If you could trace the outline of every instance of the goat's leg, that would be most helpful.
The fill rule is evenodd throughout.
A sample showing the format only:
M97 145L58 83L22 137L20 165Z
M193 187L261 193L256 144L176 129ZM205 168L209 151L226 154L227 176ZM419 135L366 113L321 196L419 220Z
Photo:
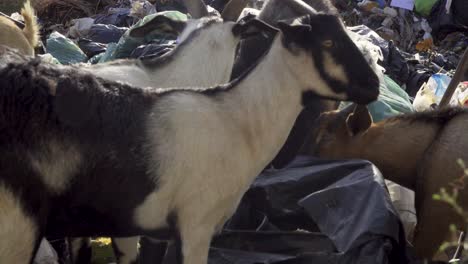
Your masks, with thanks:
M188 225L186 226L181 226L180 231L180 239L175 240L178 253L178 264L208 264L208 254L211 240L213 233L212 227L206 226L192 226Z
M418 221L414 237L415 254L422 258L431 259L435 257L439 247L450 234L449 229L449 224L459 224L455 221L456 217L450 206L439 201L434 201L431 194L428 193L424 198L417 198L417 217Z
M40 231L40 226L37 220L27 213L19 197L8 189L0 185L0 259L2 263L32 263L35 251L38 247L41 240Z
M208 253L212 236L215 231L215 227L219 224L220 220L215 213L209 214L200 206L191 205L185 210L183 209L179 211L177 217L172 225L176 232L174 239L177 253L178 264L207 264L208 260Z
M137 237L116 238L112 238L112 245L117 261L118 264L128 264L135 263L137 262L138 254L138 242L140 238L139 236L135 236Z
M82 263L91 263L92 255L91 238L89 237L80 237L76 238L68 238L68 242L70 250L71 260L72 258L72 263L77 263L75 264Z

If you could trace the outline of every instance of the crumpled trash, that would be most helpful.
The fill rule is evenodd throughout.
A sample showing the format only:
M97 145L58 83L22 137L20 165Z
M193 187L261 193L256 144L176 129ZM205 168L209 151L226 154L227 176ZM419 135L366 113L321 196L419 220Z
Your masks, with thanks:
M117 48L117 44L115 43L110 43L107 45L107 49L106 52L99 54L93 57L92 59L96 57L96 56L100 56L97 58L99 58L98 63L101 63L106 62L112 60L115 56L114 54Z
M167 44L163 44L151 43L147 45L142 45L138 47L131 53L130 57L133 58L138 58L142 59L149 58L156 58L161 56L174 49L175 47L175 40L174 42Z
M131 17L130 16L130 8L110 8L107 14L98 14L95 19L95 23L98 24L110 24L119 27L127 27L131 26L133 22L133 18Z
M452 0L452 2L451 6L454 18L456 22L467 27L468 27L468 1L464 0Z
M148 15L156 13L156 7L152 4L149 2L145 0L135 0L133 1L132 2L132 8L131 8L129 16L136 18L141 19Z
M421 41L416 44L416 50L420 52L423 51L428 51L432 49L434 45L433 40L432 38L428 38Z
M424 16L429 16L433 7L438 0L415 0L414 6L414 10L418 13Z
M78 45L83 52L90 58L96 55L107 51L107 45L102 43L95 42L91 40L82 38L78 40Z
M416 111L424 111L433 108L439 104L452 78L444 74L433 74L429 79L420 89L417 94L413 103L413 105ZM454 106L458 105L457 100L457 94L461 91L456 90L453 97L449 104Z
M94 24L90 29L87 38L95 42L107 44L110 43L117 43L123 35L128 29L127 27L117 27L113 25L98 24Z
M390 181L385 180L392 202L399 215L402 222L405 230L405 234L408 241L413 241L414 236L414 232L417 222L416 212L415 207L415 193L411 190Z
M72 41L58 32L54 31L47 40L47 51L54 57L62 64L72 64L76 63L85 62L87 58L86 54Z
M389 41L387 47L388 48L383 50L384 58L383 63L382 61L383 66L386 70L386 74L387 74L400 85L405 84L409 77L409 67L407 63L407 60L400 49L391 41Z
M75 19L71 21L74 23L72 27L70 27L69 32L69 36L73 38L77 38L84 37L88 35L89 31L93 25L95 20L93 18L85 17L86 18Z
M445 35L452 32L467 32L467 28L463 24L459 24L454 17L453 12L447 13L446 8L447 0L439 0L434 6L428 19L428 20L433 31L433 36L437 39L441 39ZM461 12L467 12L465 10ZM452 10L454 8L452 5Z
M159 28L156 24L154 28L155 29L150 32L143 38L135 38L128 35L132 29L139 27L147 23L153 19L158 16L164 16L174 20L181 21L187 21L188 18L187 15L177 11L166 11L162 12L158 12L158 13L146 16L145 18L141 20L129 29L121 38L117 44L115 51L111 54L106 59L112 60L122 58L128 58L131 54L138 46L143 45L150 43L164 44L168 44L172 41L176 40L178 35L177 31L167 27L169 25L165 24L160 27Z
M38 249L32 264L58 264L58 258L57 254L54 249L49 243L46 239L43 238Z
M59 61L50 54L48 53L44 54L38 54L37 56L41 58L41 60L47 63L54 64L62 64Z

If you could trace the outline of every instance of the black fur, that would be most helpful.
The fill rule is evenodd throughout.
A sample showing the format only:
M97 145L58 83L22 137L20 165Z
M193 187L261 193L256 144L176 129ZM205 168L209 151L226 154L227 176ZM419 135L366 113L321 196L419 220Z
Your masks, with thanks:
M336 109L319 100L313 102L309 102L318 97L312 93L307 93L303 95L303 105L310 105L311 109L304 109L296 120L294 125L283 147L272 161L271 165L276 168L282 168L292 161L299 151L311 126L311 123L319 113ZM257 36L241 40L238 48L236 60L231 73L231 80L238 78L247 69L248 69L264 56L271 46L275 35L270 35L258 34ZM261 12L261 16L272 25L276 25L277 21L308 14L300 14L296 11L288 10L288 1L282 0L271 0L266 2ZM306 3L316 10L327 14L338 15L338 11L329 0L305 0Z
M460 107L449 107L439 110L430 110L421 112L417 112L406 114L399 115L386 119L381 122L407 122L412 123L419 122L430 123L434 123L438 125L443 126L453 119L455 117L461 114L468 114L468 109Z
M286 46L289 46L292 40L295 44L310 52L314 59L314 62L321 76L336 93L340 93L346 92L350 94L349 100L362 104L366 104L376 99L379 93L379 80L376 74L365 59L360 51L346 33L338 17L332 15L322 14L302 16L300 19L302 23L296 26L287 27L285 23L281 23L277 24L286 36L284 41ZM342 65L346 74L349 78L350 83L346 84L336 80L327 74L324 64L323 51L328 52L333 58L338 65ZM322 46L322 42L326 40L332 40L334 45L329 48ZM358 90L360 94L353 94L354 90Z
M147 177L148 165L141 161L146 155L145 142L142 131L145 131L145 118L155 99L158 95L112 82L100 81L91 76L73 71L60 70L34 60L23 64L12 64L0 71L0 149L2 153L0 160L2 171L0 182L12 189L24 202L27 212L38 219L38 223L50 236L119 235L133 235L141 232L128 222L132 209L141 204L146 195L158 187ZM52 139L60 144L76 146L83 155L83 166L79 168L66 192L56 196L42 181L28 159L30 155L41 155ZM76 107L85 108L72 101L85 102L85 97L92 98L89 103L94 112L84 114L84 120L77 121ZM78 90L78 93L69 93L62 90ZM50 95L55 88L58 96ZM117 205L114 201L120 201Z

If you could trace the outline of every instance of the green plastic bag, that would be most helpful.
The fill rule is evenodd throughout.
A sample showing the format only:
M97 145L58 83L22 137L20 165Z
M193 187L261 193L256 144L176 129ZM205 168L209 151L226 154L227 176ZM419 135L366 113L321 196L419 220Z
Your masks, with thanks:
M374 122L378 122L389 117L405 113L409 113L414 111L414 109L409 96L399 85L386 75L382 76L384 81L380 83L380 93L378 99L367 106L372 117ZM351 103L345 102L340 105L340 109Z
M76 63L85 62L87 58L86 54L71 40L64 36L58 32L54 31L48 38L46 43L47 51L62 64L72 64Z
M426 17L430 15L432 8L438 0L415 0L414 5L415 11L421 15L425 16Z
M107 56L99 62L106 62L106 61L129 57L133 50L139 46L149 43L166 44L176 39L178 34L172 33L166 27L156 28L148 34L143 38L134 38L129 36L129 34L133 29L141 26L147 23L153 19L158 16L165 16L173 20L180 21L187 21L188 17L184 14L178 11L165 11L149 15L145 17L133 26L122 36L117 44L115 49L111 55Z

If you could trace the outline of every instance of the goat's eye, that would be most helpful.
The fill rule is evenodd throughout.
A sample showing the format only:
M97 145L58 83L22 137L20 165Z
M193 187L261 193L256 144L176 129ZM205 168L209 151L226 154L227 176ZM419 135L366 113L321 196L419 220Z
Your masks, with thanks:
M330 48L334 46L334 42L331 40L326 40L322 42L322 45L327 48Z

